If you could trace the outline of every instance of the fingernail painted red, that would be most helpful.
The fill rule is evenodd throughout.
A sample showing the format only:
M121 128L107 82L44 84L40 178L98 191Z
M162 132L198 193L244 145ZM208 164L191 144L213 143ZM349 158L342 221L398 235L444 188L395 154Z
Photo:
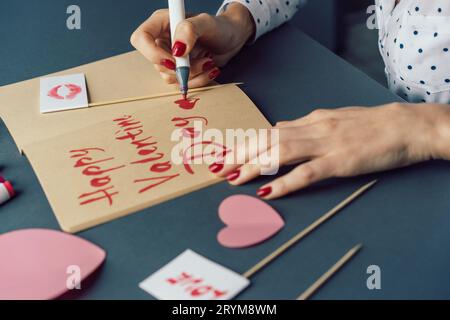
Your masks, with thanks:
M170 60L166 59L162 59L164 60L161 60L161 65L162 65L168 69L173 70L177 69L176 68L176 67L175 63Z
M219 69L217 69L213 70L213 71L209 73L209 78L212 80L218 77L220 74L221 73Z
M272 187L264 187L266 188L262 188L257 191L257 195L262 198L267 196L271 194L272 192Z
M176 41L173 46L172 49L172 53L174 56L179 57L183 56L186 50L186 44L180 41Z
M224 165L222 164L215 163L210 166L209 165L209 170L213 173L217 173L221 171L223 169Z
M212 60L211 60L204 63L202 68L204 72L208 71L212 69L216 66L214 61Z
M238 179L240 175L240 170L237 170L231 173L227 176L227 180L231 182L234 181Z

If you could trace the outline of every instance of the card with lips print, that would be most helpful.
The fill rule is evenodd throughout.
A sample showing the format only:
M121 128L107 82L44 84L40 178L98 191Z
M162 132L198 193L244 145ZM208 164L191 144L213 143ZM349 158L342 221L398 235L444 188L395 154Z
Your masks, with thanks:
M46 113L83 108L88 108L88 100L85 77L85 74L73 74L71 75L41 78L40 81L40 113Z

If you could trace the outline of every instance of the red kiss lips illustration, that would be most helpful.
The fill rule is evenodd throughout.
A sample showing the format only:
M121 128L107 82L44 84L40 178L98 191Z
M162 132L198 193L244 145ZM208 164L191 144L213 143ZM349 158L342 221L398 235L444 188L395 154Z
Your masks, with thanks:
M48 96L52 98L56 99L65 100L63 99L73 100L76 96L82 92L82 90L80 86L73 84L65 84L63 85L59 85L54 87L48 92ZM65 96L61 96L58 92L62 87L66 87L69 91Z
M175 101L175 104L178 104L180 108L187 110L193 109L198 101L201 99L197 98L194 98L196 99L182 99Z

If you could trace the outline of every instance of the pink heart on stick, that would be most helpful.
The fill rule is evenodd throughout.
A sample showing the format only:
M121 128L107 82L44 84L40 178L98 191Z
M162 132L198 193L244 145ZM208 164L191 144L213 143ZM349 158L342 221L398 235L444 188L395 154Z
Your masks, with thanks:
M227 226L218 233L217 238L220 244L229 248L244 248L258 244L270 238L280 231L284 226L284 222L278 213L268 204L256 198L245 195L234 195L224 200L219 207L219 217Z
M20 299L25 300L44 300L56 298L68 291L73 282L69 281L78 268L80 272L80 280L85 279L101 265L106 255L104 250L93 244L81 238L54 230L38 229L27 229L15 231L0 235L0 300Z

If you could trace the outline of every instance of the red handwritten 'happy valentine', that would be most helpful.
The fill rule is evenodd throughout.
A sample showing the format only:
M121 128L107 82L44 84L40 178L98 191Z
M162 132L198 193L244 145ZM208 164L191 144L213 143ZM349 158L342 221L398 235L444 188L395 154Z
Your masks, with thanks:
M74 167L80 169L83 176L89 178L89 186L94 189L84 193L78 197L81 206L100 201L106 201L109 206L113 205L114 199L119 193L114 186L111 175L113 171L120 170L128 166L146 166L145 175L148 171L152 176L143 177L133 180L134 184L140 184L138 193L141 194L177 178L181 175L175 172L173 164L160 149L157 139L145 133L144 126L140 120L131 115L125 115L112 120L116 127L115 140L121 142L126 142L134 148L136 158L128 164L113 165L115 158L107 156L107 150L97 147L82 148L69 151L70 157L76 160ZM192 154L197 145L209 146L214 148L207 154L212 155L217 154L215 147L222 153L226 150L225 146L209 141L194 141L183 151L183 162L185 171L191 175L195 174L191 165L192 161L205 156L204 149L201 154ZM197 138L198 134L191 125L194 121L201 121L204 125L208 125L208 119L202 116L193 116L189 117L175 117L170 120L175 127L183 128L183 136L192 139Z

